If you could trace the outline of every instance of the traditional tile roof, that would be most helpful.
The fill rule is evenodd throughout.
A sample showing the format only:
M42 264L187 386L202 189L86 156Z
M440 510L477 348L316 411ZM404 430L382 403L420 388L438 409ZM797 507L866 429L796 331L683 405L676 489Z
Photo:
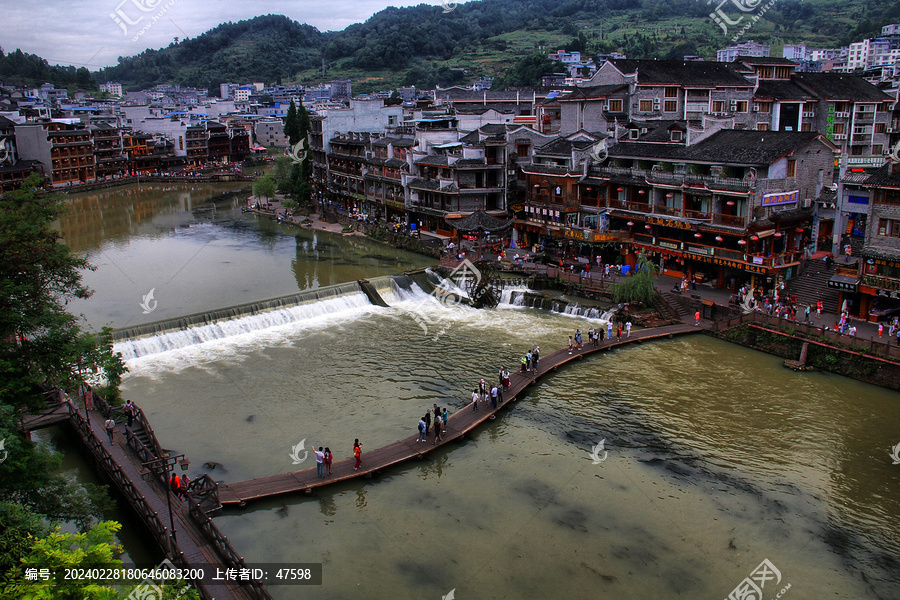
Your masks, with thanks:
M817 98L795 82L790 80L761 80L757 89L754 95L754 100L816 100Z
M818 132L759 131L750 130L722 130L692 146L657 144L646 144L638 142L621 142L609 149L609 156L650 159L673 160L689 162L706 162L720 164L751 165L770 165L786 155L803 147L821 136Z
M855 101L866 102L881 102L892 98L861 77L853 74L833 73L823 73L803 72L794 74L794 80L810 89L815 93L829 100Z
M598 99L606 98L609 94L611 94L627 88L626 84L613 84L611 85L601 85L580 87L558 98L559 102Z
M865 185L870 186L896 187L900 187L900 168L894 168L892 174L892 164L889 160L887 163L878 169L865 181Z
M415 161L415 165L419 165L434 166L445 167L449 166L449 158L445 155L427 155Z
M573 141L563 138L559 138L535 149L535 154L544 155L564 156L567 157L571 156L573 150L582 151L591 147L596 143L596 140Z
M751 87L751 83L739 74L729 64L708 61L646 60L618 59L611 59L610 62L623 74L637 73L637 84L642 85L677 85L683 87L705 87L728 86Z

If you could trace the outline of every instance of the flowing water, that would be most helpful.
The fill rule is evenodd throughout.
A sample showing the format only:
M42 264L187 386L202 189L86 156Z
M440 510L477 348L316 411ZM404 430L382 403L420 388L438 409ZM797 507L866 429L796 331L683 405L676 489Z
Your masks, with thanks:
M307 496L283 497L224 512L215 521L249 563L324 563L324 584L316 587L269 586L275 598L439 598L454 590L459 598L726 598L765 558L778 569L779 580L765 582L763 598L773 598L789 584L782 598L900 598L899 466L892 465L888 450L900 440L898 394L831 374L788 372L776 358L700 335L631 346L591 357L546 377L511 408L465 441L367 480L350 481ZM220 281L213 260L196 270L197 298L179 300L195 312L292 293L312 278L297 277L298 235L335 245L332 257L349 254L358 274L343 281L367 276L390 307L374 307L349 288L329 299L286 310L289 315L255 315L220 324L215 331L166 334L116 345L130 360L123 391L146 410L163 446L190 456L192 477L208 470L217 481L235 481L293 470L291 450L297 444L330 446L338 460L348 457L353 438L361 439L364 452L412 434L419 417L436 402L452 411L464 405L480 377L493 381L500 366L514 368L525 350L538 343L545 352L563 346L575 328L603 326L603 313L539 310L518 301L524 290L511 290L501 308L487 312L437 301L408 277L383 277L419 265L359 264L360 252L394 256L397 250L358 250L359 240L288 230L258 221L220 203L213 216L195 204L189 218L206 222L203 238L217 245L216 256L240 257L236 275ZM130 294L111 293L121 278L111 261L92 274L101 301L92 322L136 320L134 292L153 287L148 266L175 241L194 249L204 241L191 239L179 225L166 233L134 234L100 244L136 282ZM344 274L325 259L299 269L317 275L319 284ZM149 254L131 267L133 243ZM244 278L261 278L258 288L234 284ZM255 272L267 260L267 273Z

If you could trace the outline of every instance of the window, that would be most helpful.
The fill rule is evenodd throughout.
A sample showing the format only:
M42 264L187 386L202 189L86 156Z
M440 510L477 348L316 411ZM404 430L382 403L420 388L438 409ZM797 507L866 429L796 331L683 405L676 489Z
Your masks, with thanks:
M880 134L886 133L886 124L884 123L876 123L875 126L874 132Z
M389 115L388 120L388 126L396 126L397 124L397 116L395 115Z
M796 177L796 159L788 159L787 162L786 177Z
M775 79L790 79L790 68L785 66L783 67L775 67Z
M845 124L843 123L834 123L833 126L833 133L836 134L843 134L845 129Z
M721 112L725 112L726 110L726 105L724 101L714 101L713 104L713 112L716 113Z
M629 132L629 139L638 139L640 134L639 130L637 129L630 129Z
M674 142L680 142L682 139L682 131L675 129L670 132L670 140Z
M609 112L622 112L623 108L623 101L620 99L610 99L608 105L609 103Z
M744 113L748 111L748 102L746 101L737 101L736 106L736 111L739 112L744 112Z
M760 131L764 131L769 129L769 125L766 123L758 123L756 127L756 129Z
M668 100L664 102L664 109L663 107L664 112L676 112L677 110L677 101L670 101Z
M668 98L677 98L678 96L678 88L676 87L666 87L665 90L665 97Z
M900 220L881 218L883 219L879 219L878 234L879 236L900 238Z
M640 100L639 110L642 112L649 112L653 110L653 100Z
M812 130L811 128L811 124L807 122L808 123L803 123L801 126L801 131L807 132Z
M772 103L762 102L758 104L759 110L759 112L764 113L770 113L771 111Z

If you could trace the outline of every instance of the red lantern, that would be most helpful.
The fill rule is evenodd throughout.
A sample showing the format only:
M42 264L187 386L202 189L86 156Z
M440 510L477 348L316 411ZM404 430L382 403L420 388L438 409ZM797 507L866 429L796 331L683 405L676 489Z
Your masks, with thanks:
M715 239L718 242L722 242L724 241L723 237L719 236L716 236Z
M735 202L731 200L728 200L726 203L727 206L734 206L735 204Z
M645 229L649 230L651 229L651 225L647 224L645 225Z
M746 245L748 241L741 239L737 241L738 245Z
M702 234L698 232L694 234L694 237L699 239L700 238L702 237Z
M754 235L750 237L751 242L752 241L757 241L759 240L758 236Z
M668 198L674 198L674 194L673 193L669 193L665 196Z
M620 192L624 191L624 189L620 187L616 189L618 190L616 191Z
M774 235L775 238L780 238L782 237L782 233L780 232L776 232Z
M639 189L638 194L642 195L646 193L645 190L640 190Z
M630 221L627 224L627 226L632 227L634 226L634 222Z

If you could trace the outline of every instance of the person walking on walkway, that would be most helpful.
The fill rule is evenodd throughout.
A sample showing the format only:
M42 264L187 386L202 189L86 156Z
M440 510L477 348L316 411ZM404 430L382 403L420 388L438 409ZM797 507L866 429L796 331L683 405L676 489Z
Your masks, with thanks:
M632 328L632 323L631 321L627 321L625 326L626 336L626 337L630 337L630 333Z
M878 326L878 337L881 338L883 333L884 328L883 323L879 323Z
M361 465L361 447L362 445L357 438L354 442L353 451L353 455L356 461L354 468L354 470L358 470Z
M314 445L312 448L314 451L316 459L316 467L317 477L324 478L325 474L324 461L324 452L322 447L319 447L317 451Z
M135 407L130 399L126 401L126 402L123 408L127 419L127 427L131 428L133 423Z
M473 392L472 399L472 408L473 412L477 412L478 408L478 404L479 396L478 391L476 388ZM524 369L524 363L523 365L523 371Z
M700 318L701 314L699 310L695 312L695 325L699 326L700 324Z
M616 331L616 336L617 342L621 341L622 332L622 328L621 324L619 324Z
M442 413L442 418L441 422L442 426L442 434L446 432L448 425L449 414L447 408L443 406Z
M498 390L496 386L494 386L491 390L490 395L491 393L491 404L493 409L496 409L498 404Z
M423 415L423 420L425 425L424 429L425 435L423 441L427 441L428 433L431 428L431 424L432 420L430 412L426 412L424 416Z
M115 422L111 416L105 422L105 429L109 439L110 443L113 443L113 439L115 430Z
M532 352L532 361L533 369L536 373L538 364L540 352L539 346L535 345Z
M418 436L416 442L426 442L425 426L425 422L423 418L420 418L418 425Z
M571 355L574 347L573 337L570 335L568 339L568 353Z
M504 367L503 372L503 386L505 389L510 387L510 375L508 371Z
M170 478L169 482L170 488L173 494L183 500L181 497L182 493L182 485L181 478L176 474L178 473L173 473Z
M333 455L331 452L329 447L325 447L324 452L324 464L326 471L328 475L332 474Z

